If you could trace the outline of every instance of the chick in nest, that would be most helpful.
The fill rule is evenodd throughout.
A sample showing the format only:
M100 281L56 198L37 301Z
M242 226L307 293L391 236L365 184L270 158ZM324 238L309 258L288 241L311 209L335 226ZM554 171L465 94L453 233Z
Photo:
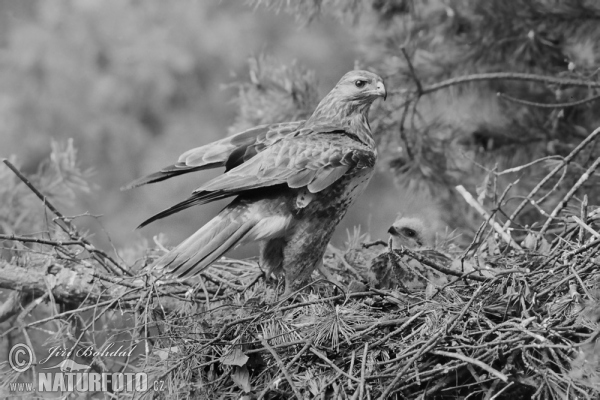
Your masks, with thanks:
M443 286L449 282L448 276L407 256L401 256L393 252L385 252L374 259L369 270L369 277L372 284L381 288L393 288L399 286L409 290L417 290L424 289L430 284L437 286ZM414 251L442 266L449 267L453 263L449 256L435 249L436 245L436 239L439 233L438 225L433 221L429 222L424 217L416 215L405 215L401 214L387 231L391 236L393 248L399 248L404 247Z

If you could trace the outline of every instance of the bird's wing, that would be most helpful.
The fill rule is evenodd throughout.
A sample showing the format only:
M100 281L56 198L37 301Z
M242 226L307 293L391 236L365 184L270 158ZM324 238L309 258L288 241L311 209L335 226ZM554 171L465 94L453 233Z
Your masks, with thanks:
M374 167L376 157L374 150L342 133L331 133L303 136L287 137L277 142L243 163L201 186L188 199L165 210L142 223L140 227L189 207L237 195L250 190L284 184L292 188L306 187L312 193L320 192L335 182L350 170L358 170Z
M228 171L248 160L277 141L295 132L305 121L292 122L258 126L212 143L189 150L180 156L177 163L166 167L157 172L138 179L123 188L124 190L152 183L163 181L172 177L196 171L226 166Z

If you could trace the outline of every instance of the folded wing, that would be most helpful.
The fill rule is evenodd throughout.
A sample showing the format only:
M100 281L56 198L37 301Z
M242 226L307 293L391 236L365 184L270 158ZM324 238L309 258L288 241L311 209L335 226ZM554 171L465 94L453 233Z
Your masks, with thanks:
M373 167L376 156L370 148L341 133L332 133L301 136L285 137L234 168L230 169L224 174L208 182L196 190L190 198L163 211L143 222L140 227L190 207L241 194L247 191L283 184L293 188L307 187L310 192L317 193L330 186L351 170Z
M220 167L224 167L229 170L245 162L277 141L295 132L305 121L295 122L258 126L212 143L189 150L180 156L177 163L166 167L157 172L141 178L121 188L125 190L148 184L159 182L180 175L196 171Z

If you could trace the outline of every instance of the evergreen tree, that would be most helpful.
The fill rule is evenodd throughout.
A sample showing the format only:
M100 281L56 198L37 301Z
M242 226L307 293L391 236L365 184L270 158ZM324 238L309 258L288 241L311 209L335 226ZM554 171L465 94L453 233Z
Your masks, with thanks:
M393 171L400 186L410 191L423 191L434 197L444 209L445 221L454 226L476 228L481 218L470 210L464 201L458 200L454 185L462 185L491 207L510 182L516 182L502 203L500 219L505 221L525 196L584 139L600 124L599 78L600 5L592 1L521 0L506 2L501 0L469 1L382 0L345 2L308 0L303 2L258 1L257 3L295 13L309 24L311 20L333 14L343 23L353 26L362 55L361 67L371 68L384 76L393 95L375 111L374 124L380 146L380 168ZM532 199L549 214L599 154L594 141L574 157L563 176L554 175ZM287 87L291 109L309 110L312 104L305 102L308 82L290 72L284 77L264 71L263 65L260 75L279 84L274 87ZM280 89L252 81L263 90L242 91L242 111L250 104L262 104L279 95ZM523 227L545 218L535 206L527 205L512 227ZM575 194L587 193L592 199L598 196L598 177L592 176ZM511 173L502 171L535 161L542 161ZM272 110L281 116L280 108L261 109Z

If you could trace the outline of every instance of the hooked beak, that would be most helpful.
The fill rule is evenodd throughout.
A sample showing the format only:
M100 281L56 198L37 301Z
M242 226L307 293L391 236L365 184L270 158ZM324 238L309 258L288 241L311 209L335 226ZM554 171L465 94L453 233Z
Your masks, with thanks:
M399 236L399 233L397 229L393 226L392 226L388 229L388 233L394 236ZM384 98L385 100L385 95Z
M387 97L387 92L385 86L383 82L378 82L377 85L377 91L378 95L382 96L384 100L385 101Z

